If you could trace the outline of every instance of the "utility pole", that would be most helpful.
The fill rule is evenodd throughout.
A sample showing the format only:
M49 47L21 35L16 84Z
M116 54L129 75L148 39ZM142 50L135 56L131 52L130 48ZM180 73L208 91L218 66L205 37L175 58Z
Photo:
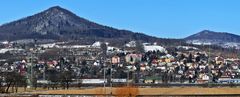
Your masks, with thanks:
M104 74L103 77L104 75L104 95L106 95L106 81L107 83L106 78L106 61L102 59L104 58L102 56L100 59L100 63L103 64L103 68L104 72L103 70Z
M110 82L111 94L112 96L112 63L110 63Z
M129 87L129 70L128 68L127 75L127 87Z
M31 53L31 83L33 87L33 53Z
M209 49L208 53L209 51L208 58L208 70L209 68L208 73L209 79L208 83L210 84L212 82L211 79L212 81L211 73L210 60L211 60L210 56L211 58L210 46L209 44L209 48L208 51Z
M105 78L106 80L105 74L106 70L105 72L105 67L103 68L104 70L104 89L105 87Z
M31 54L30 52L31 55L30 56L30 87L33 87L33 50L30 49Z
M46 67L44 66L43 70L44 68L43 73L43 79L46 80L46 76L45 71L46 71Z
M106 93L106 77L105 73L106 75L105 65L104 63L104 69L103 67L104 71L104 96Z

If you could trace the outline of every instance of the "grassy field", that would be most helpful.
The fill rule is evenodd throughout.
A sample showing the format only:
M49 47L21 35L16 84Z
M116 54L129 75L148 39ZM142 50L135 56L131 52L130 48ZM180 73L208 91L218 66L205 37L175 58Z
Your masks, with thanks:
M110 94L122 96L123 95L133 95L131 96L138 95L207 95L226 94L239 94L240 96L240 88L230 88L226 87L222 88L206 88L188 87L182 87L164 88L145 88L127 87L117 87L111 88L107 87L109 88L97 88L79 89L60 90L40 90L28 92L26 93L37 94L76 94L83 95L81 94L94 95L101 95Z

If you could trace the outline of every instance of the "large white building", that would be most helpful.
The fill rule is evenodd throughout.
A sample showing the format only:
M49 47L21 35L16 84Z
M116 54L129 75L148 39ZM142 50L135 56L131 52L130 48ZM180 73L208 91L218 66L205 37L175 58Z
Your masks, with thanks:
M166 53L167 51L164 47L156 45L157 44L153 45L152 45L148 43L145 43L143 44L145 52L152 51L158 51L158 49L161 53L162 52Z

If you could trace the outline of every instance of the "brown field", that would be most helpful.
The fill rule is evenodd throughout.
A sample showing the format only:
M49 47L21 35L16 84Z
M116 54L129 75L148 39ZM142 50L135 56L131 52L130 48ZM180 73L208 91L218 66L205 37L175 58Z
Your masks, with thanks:
M81 94L92 95L99 95L112 94L118 96L130 95L134 96L139 95L207 95L226 94L239 94L240 96L240 88L230 88L226 87L222 88L206 88L188 87L182 87L164 88L146 88L128 87L116 87L112 88L109 87L105 88L96 88L82 89L78 89L60 90L40 90L42 91L37 90L37 91L28 92L26 93L37 94L76 94L83 95Z

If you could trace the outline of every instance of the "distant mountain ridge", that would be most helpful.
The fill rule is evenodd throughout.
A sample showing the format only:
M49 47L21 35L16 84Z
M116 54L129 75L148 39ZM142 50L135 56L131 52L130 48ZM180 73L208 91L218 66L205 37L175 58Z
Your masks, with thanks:
M146 42L160 42L168 40L175 42L177 42L180 40L168 39L164 39L146 35L142 33L135 33L131 31L123 30L116 29L111 27L101 25L80 17L73 13L65 9L58 6L54 6L42 12L36 14L16 21L1 25L0 28L0 40L7 40L14 41L12 40L31 39L43 39L64 40L75 40L92 41L101 40L116 41L121 42L133 40L140 40Z
M238 35L233 34L225 32L216 32L208 30L204 30L198 33L185 38L185 40L211 40L215 41L230 42L240 42L240 36Z
M199 45L217 45L221 46L225 48L233 47L238 48L240 49L240 36L238 35L233 34L225 32L216 32L208 30L204 30L200 32L185 38L184 40L188 43Z
M0 26L0 41L4 40L15 41L15 40L34 39L39 40L43 39L47 39L47 41L51 40L79 40L84 43L88 42L92 43L94 41L105 41L117 43L118 42L125 43L132 40L139 40L145 42L157 42L161 44L184 44L184 40L189 43L208 44L223 44L236 43L240 43L240 36L224 32L216 32L208 30L204 30L196 34L190 36L183 39L167 39L146 35L142 33L136 33L131 31L125 30L121 30L107 26L101 25L78 16L75 14L65 9L58 6L55 6L34 15L23 18L19 20L4 24Z

